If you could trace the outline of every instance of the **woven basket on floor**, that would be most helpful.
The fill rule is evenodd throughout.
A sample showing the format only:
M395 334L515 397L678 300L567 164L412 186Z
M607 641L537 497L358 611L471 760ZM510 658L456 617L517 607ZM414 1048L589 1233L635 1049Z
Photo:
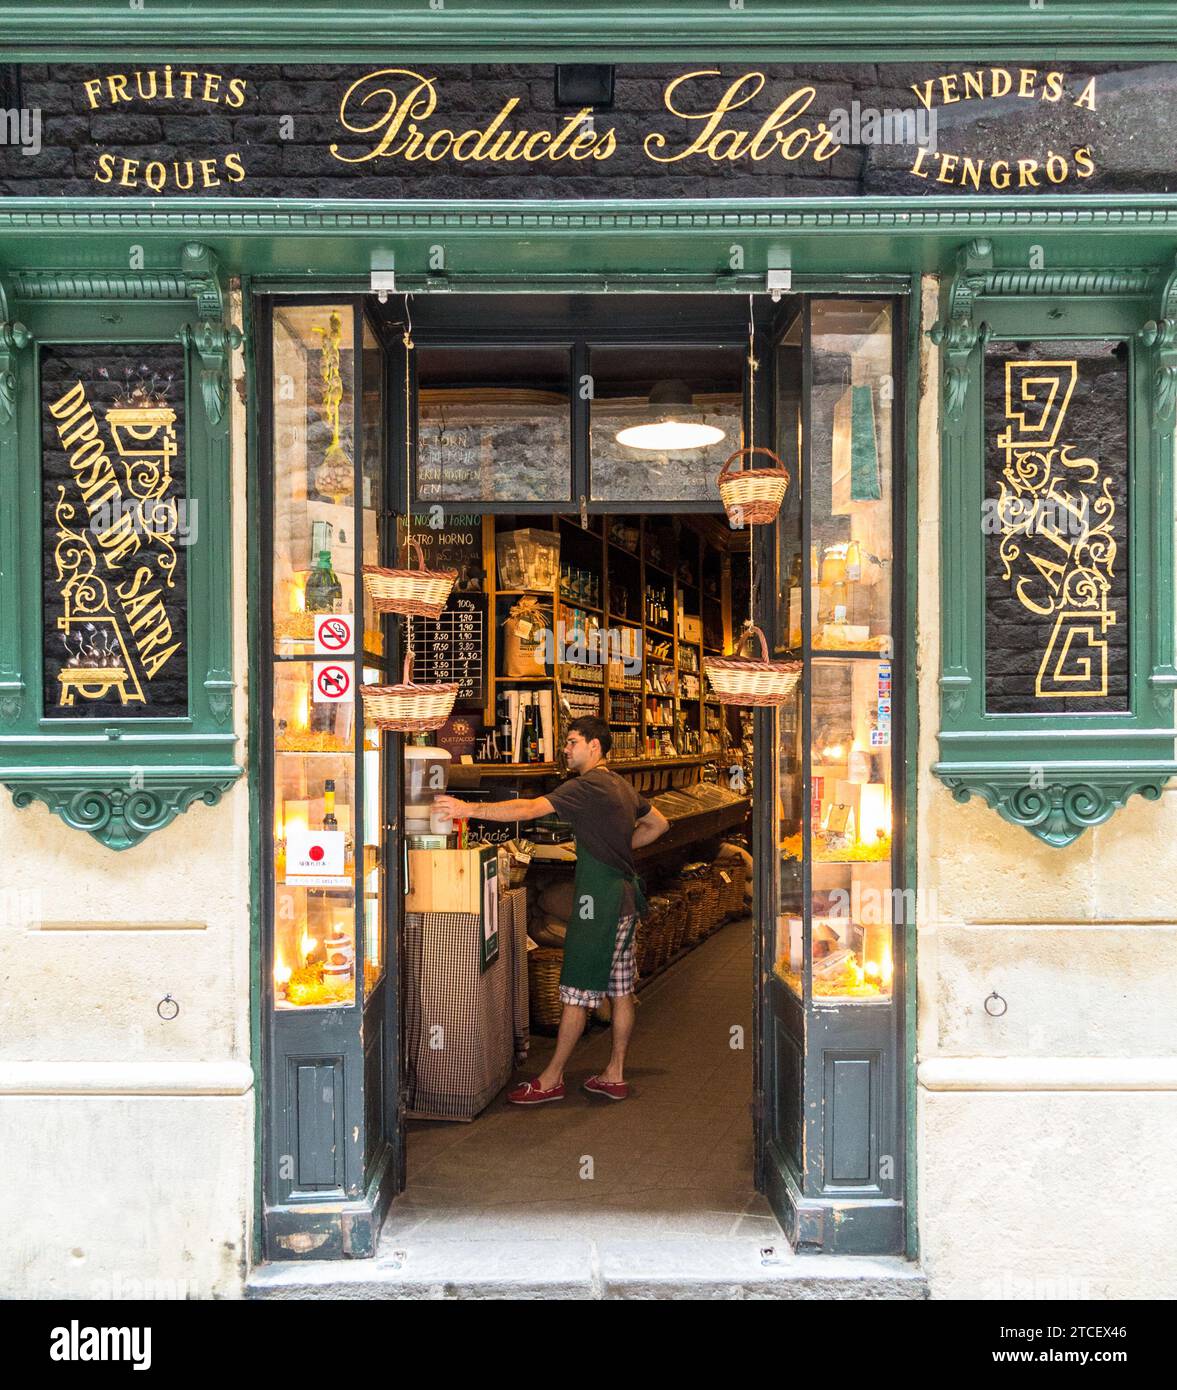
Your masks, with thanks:
M716 868L728 874L729 883L720 878L720 905L722 916L743 916L747 869L744 860L737 858L718 860Z
M555 1031L559 1026L562 1010L559 998L559 982L563 964L564 952L558 948L540 947L528 953L529 1005L531 1027L538 1031Z
M673 958L683 946L688 928L688 906L684 883L681 879L675 881L666 891L671 904L667 916L666 949L666 960Z
M704 901L706 893L706 883L700 878L684 879L685 909L686 925L682 944L688 946L697 945L704 935Z
M646 911L639 919L635 927L634 947L635 965L638 978L643 978L652 973L651 960L651 948L656 927L657 910L651 907L648 902Z
M740 641L740 648L749 637L759 638L761 659L705 657L703 665L715 699L720 703L743 706L772 706L782 704L791 696L799 681L802 669L801 660L769 661L765 635L759 627L752 626L745 629Z
M406 653L403 684L390 686L365 685L360 687L365 719L382 729L399 732L426 732L439 728L450 716L459 688L457 682L426 685L417 685L412 682L414 652L410 647Z
M703 882L704 886L702 920L702 930L705 935L714 931L722 919L720 887L721 888L717 865L711 865Z
M774 452L764 447L747 447L736 451L725 462L718 478L718 487L730 525L739 529L752 525L768 524L775 520L786 493L790 478L788 469ZM764 455L771 461L771 466L742 468L746 457L750 463L754 455ZM728 472L737 460L741 465L736 471Z
M402 614L437 619L444 608L457 578L457 571L428 571L422 549L415 539L410 538L407 547L415 553L420 568L390 569L372 565L363 565L364 585L377 612Z
M645 973L649 975L654 973L664 965L668 954L668 933L670 929L669 916L672 902L666 897L659 894L648 899L649 930Z

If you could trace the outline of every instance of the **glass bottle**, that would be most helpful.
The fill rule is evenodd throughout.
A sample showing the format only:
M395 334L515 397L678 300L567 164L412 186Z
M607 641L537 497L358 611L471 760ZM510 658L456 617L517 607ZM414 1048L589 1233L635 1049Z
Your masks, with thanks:
M326 779L324 785L324 814L322 827L324 831L333 831L338 829L338 823L335 814L335 779Z
M310 572L305 583L305 604L307 612L318 613L334 613L340 611L343 594L342 587L332 568L330 551L320 549L316 566Z

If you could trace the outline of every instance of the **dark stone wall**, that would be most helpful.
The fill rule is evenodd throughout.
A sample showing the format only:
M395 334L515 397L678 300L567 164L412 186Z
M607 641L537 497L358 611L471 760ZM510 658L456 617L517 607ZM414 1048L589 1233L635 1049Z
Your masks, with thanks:
M669 80L700 65L618 67L614 108L597 114L597 130L615 128L619 147L609 159L502 165L442 158L432 165L393 157L346 165L330 155L333 141L353 158L372 146L340 126L340 100L351 83L374 67L172 64L173 99L163 99L164 66L127 63L120 66L26 65L20 71L21 101L42 112L42 150L27 156L10 141L0 148L0 194L73 196L257 196L291 198L598 198L907 195L973 193L958 164L925 161L926 178L912 174L913 146L850 141L827 161L740 158L715 162L699 155L682 164L658 164L642 150L650 131L664 131L680 150L703 124L680 119L665 110L663 94ZM1026 64L1027 79L1018 64L1005 63L1013 84L1009 96L935 103L938 151L985 161L981 193L1170 191L1177 186L1177 64ZM759 69L768 79L757 96L726 119L731 128L753 131L792 90L809 85L814 95L800 122L814 127L836 109L919 109L912 87L947 74L990 73L992 65L818 64L804 66L725 64L720 75L679 90L682 108L704 111L735 78ZM546 65L408 65L436 79L437 107L422 129L484 127L512 97L520 102L501 129L559 129L569 113L556 108L553 69ZM112 103L105 80L112 72L126 77L131 100ZM1007 162L1011 181L1003 190L988 181L992 160ZM1050 67L1064 74L1057 101L1042 100ZM1075 104L1092 75L1096 76L1095 111ZM84 82L103 78L100 104L91 107ZM1089 151L1091 175L1079 178L1075 150ZM1035 161L1019 188L1017 160ZM180 73L199 73L184 97ZM1045 174L1049 157L1052 172L1068 176L1056 184ZM210 71L219 77L202 100Z

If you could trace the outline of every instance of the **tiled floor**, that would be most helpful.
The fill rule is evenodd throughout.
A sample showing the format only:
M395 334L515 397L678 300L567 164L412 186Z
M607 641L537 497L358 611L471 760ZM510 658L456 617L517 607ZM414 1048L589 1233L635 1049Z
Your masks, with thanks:
M782 1232L752 1181L752 922L746 919L723 928L640 994L637 1023L626 1070L631 1096L620 1104L588 1097L579 1082L607 1062L609 1031L600 1030L583 1039L565 1075L570 1092L565 1100L531 1109L511 1106L500 1096L473 1124L409 1122L408 1187L391 1209L382 1234L382 1249L409 1239L591 1238L746 1237L783 1242ZM535 1075L550 1054L554 1040L536 1037L521 1076Z

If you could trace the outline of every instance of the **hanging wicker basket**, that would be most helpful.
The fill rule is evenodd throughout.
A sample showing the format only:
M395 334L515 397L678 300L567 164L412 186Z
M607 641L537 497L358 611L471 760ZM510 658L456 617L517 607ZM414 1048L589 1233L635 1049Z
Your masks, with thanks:
M735 451L725 462L718 478L718 487L730 525L737 529L751 525L770 524L776 519L788 487L790 476L788 469L774 452L764 447L748 447ZM729 472L734 464L753 455L763 455L772 460L772 466L739 468Z
M783 703L792 695L800 678L802 667L801 660L769 661L767 645L763 631L757 627L745 628L741 644L753 635L759 639L762 659L709 657L704 659L704 670L716 698L720 703L744 706L771 706Z
M439 617L449 597L457 578L457 571L431 571L426 568L421 545L410 537L407 545L416 553L419 569L390 569L369 565L363 565L364 584L376 610L382 613L394 613L435 619Z
M457 682L418 686L412 682L413 652L411 647L406 654L403 684L388 686L360 686L366 720L385 730L412 733L426 732L439 728L449 718L459 687Z

